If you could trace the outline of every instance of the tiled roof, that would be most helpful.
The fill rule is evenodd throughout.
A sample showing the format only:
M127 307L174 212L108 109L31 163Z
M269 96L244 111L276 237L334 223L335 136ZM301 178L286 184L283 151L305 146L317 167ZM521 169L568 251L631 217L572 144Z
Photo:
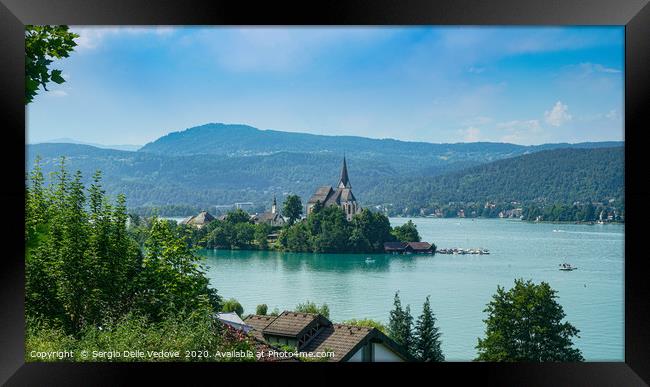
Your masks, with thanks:
M322 202L320 203L325 203L325 202L331 194L333 190L331 186L322 186L324 187L319 187L309 200L308 203L315 203L318 201Z
M406 360L411 360L408 354L392 340L375 328L363 327L341 324L333 324L321 315L315 314L286 311L277 316L250 315L244 319L245 323L254 328L250 330L255 340L264 342L264 334L277 334L285 336L297 336L318 321L321 327L317 332L299 351L304 352L319 352L332 351L335 355L328 361L345 361L355 354L362 346L372 339L380 341L392 349Z
M403 242L385 242L384 245L384 249L387 250L404 250L407 244Z
M426 242L408 242L408 246L415 250L428 250L432 248L432 246L430 243Z
M255 315L251 315L243 319L245 323L253 328L250 332L255 337L260 340L264 340L262 332L274 319L275 321L276 316Z
M185 222L185 224L196 225L204 225L211 222L216 219L211 214L206 211L202 211L197 215L188 219L188 218L185 219L180 223Z
M319 319L319 315L317 314L294 312L285 311L263 329L263 334L277 335L291 337L297 337L310 326Z
M331 351L335 354L329 361L341 361L348 355L354 355L353 350L362 343L373 330L372 328L338 324L334 324L326 327L304 347L300 351L310 352Z

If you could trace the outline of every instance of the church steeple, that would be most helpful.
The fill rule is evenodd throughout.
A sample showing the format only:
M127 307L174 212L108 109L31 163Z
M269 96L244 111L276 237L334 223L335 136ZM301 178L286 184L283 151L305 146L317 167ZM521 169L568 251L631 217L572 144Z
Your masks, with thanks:
M340 180L338 184L338 188L351 188L351 186L348 175L347 168L346 159L344 155L343 162Z
M274 214L276 213L277 209L276 198L274 194L273 200L271 213Z

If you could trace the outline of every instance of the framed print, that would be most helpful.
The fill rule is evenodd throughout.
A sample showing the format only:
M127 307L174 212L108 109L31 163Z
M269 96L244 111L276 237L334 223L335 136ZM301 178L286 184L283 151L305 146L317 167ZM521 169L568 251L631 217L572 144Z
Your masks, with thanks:
M2 275L1 381L10 384L127 384L136 372L191 384L195 377L230 378L241 384L284 381L329 383L381 379L389 374L452 377L458 381L504 385L646 385L650 379L647 325L649 291L644 276L641 205L648 198L641 138L647 113L650 11L646 1L534 2L344 2L292 7L282 4L248 6L232 2L0 1L2 100L7 145L4 151L7 255Z

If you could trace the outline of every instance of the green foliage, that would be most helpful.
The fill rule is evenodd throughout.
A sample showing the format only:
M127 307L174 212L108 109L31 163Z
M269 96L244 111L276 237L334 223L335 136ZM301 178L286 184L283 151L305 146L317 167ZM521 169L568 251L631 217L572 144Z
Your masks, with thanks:
M44 190L42 174L38 166L32 171L26 192L27 233L26 270L26 316L63 330L66 334L77 335L86 328L100 326L108 321L115 321L131 311L155 322L164 320L171 310L195 310L203 308L218 310L219 300L215 290L211 289L196 256L187 244L187 237L170 222L155 219L132 227L149 228L138 235L143 239L139 242L127 228L126 198L120 194L112 204L104 193L99 172L94 174L92 183L87 191L82 183L82 175L78 170L71 178L62 158L49 186Z
M420 242L421 238L417 230L417 226L410 220L408 222L400 226L393 227L392 234L398 241L405 242Z
M411 354L413 350L413 343L414 341L412 329L413 322L413 318L410 313L410 306L408 305L404 308L402 308L401 300L399 298L399 292L396 292L394 299L394 308L390 313L388 328L388 334L394 341L401 345Z
M25 104L30 103L37 94L40 87L47 91L47 83L52 82L59 84L65 82L62 76L62 71L58 69L50 69L49 67L54 59L66 58L76 45L74 40L79 35L69 32L68 26L61 25L57 26L51 26L47 25L39 26L27 25L25 31Z
M316 303L309 301L304 302L306 303L301 303L296 306L295 311L298 312L307 313L320 314L328 319L330 313L328 305L324 302L320 307Z
M364 209L353 217L351 221L347 221L345 213L340 207L334 206L322 207L318 206L308 215L305 221L297 223L282 230L278 240L280 247L287 251L304 252L338 253L345 252L366 252L370 253L383 251L383 243L394 240L388 218L383 214Z
M72 351L75 357L65 360L80 362L99 362L114 361L121 362L184 361L254 361L254 358L229 358L197 356L186 357L186 350L202 356L204 350L212 354L218 351L254 351L254 346L247 338L229 330L212 318L210 310L202 309L189 313L176 313L159 322L153 322L140 315L129 313L113 322L109 322L101 327L89 326L83 329L77 337L67 334L60 328L48 325L39 320L28 319L25 344L26 352L26 361L43 361L29 356L32 351ZM180 358L158 358L147 355L147 351L162 351L179 351ZM130 352L135 350L144 351L144 357L124 356L124 352ZM110 355L92 358L92 351L110 353ZM86 351L86 358L81 355L81 351ZM54 358L44 361L59 361Z
M238 208L238 209L228 212L225 218L225 222L228 223L234 224L241 223L250 223L251 219L250 220L250 215L245 211L241 209Z
M303 206L300 197L297 195L288 195L285 200L283 204L283 215L289 218L289 224L291 225L298 219L299 219L303 212Z
M354 215L351 222L352 230L350 237L350 243L356 251L363 252L383 252L383 246L384 242L389 242L394 240L391 230L390 222L386 216L380 213L371 211L367 209L363 209L360 213Z
M142 271L138 283L138 289L146 289L150 291L138 291L139 301L136 305L144 313L155 318L159 318L169 310L183 309L192 310L205 306L214 305L218 302L209 290L207 277L205 277L203 269L199 264L200 257L194 254L186 239L186 235L178 235L170 221L154 219L151 228L148 239L145 243L145 255L142 262Z
M230 298L230 299L224 301L222 305L222 312L236 312L240 317L243 316L244 310L243 306L235 299L234 298Z
M265 315L267 314L268 306L265 304L261 304L256 306L256 315Z
M444 356L441 349L440 335L439 328L435 326L436 319L430 305L429 295L426 300L423 306L423 310L415 325L414 342L413 351L417 359L421 361L444 361Z
M388 334L388 329L385 325L378 321L367 318L368 319L352 319L344 321L341 323L348 325L358 326L378 329L380 331L385 334Z
M535 362L558 361L584 361L581 351L573 347L572 338L578 336L579 330L567 322L562 322L565 316L562 306L557 302L557 291L553 290L545 281L538 285L529 280L517 279L513 288L507 291L499 286L497 292L484 310L487 314L485 338L479 338L477 346L478 354L477 360L484 361Z

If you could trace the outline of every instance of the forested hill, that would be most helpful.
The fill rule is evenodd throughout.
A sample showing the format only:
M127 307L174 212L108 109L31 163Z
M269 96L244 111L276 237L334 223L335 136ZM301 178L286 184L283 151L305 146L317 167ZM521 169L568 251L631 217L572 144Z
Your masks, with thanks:
M422 161L441 163L463 161L486 162L547 149L564 148L590 148L622 145L622 142L603 142L572 144L561 143L527 146L505 143L480 142L447 144L435 143L436 139L432 137L431 142L414 142L391 139L376 139L354 136L339 136L319 135L271 130L261 130L247 125L212 123L168 134L142 147L139 151L144 152L173 155L186 155L211 154L237 156L248 155L266 155L279 152L335 153L338 157L344 153L357 155L362 158L381 156L402 157L415 157Z
M413 179L392 179L382 186L371 189L366 195L366 199L379 202L392 197L394 205L424 207L451 202L534 202L546 204L553 203L572 203L576 201L586 202L594 200L615 199L624 199L624 147L619 147L594 149L558 149L540 152L497 161L436 177Z
M390 153L390 146L382 153L365 152L361 149L346 152L351 182L356 196L363 206L391 203L404 206L426 206L433 200L448 201L482 200L487 197L498 198L566 200L587 196L609 196L622 191L622 146L616 150L599 148L608 143L574 144L585 149L561 149L556 152L543 151L485 164L488 160L508 157L510 153L497 151L500 146L508 150L523 148L512 144L472 144L450 144L466 151L456 151L454 158L425 152ZM254 202L256 207L269 207L274 194L281 201L285 195L292 193L300 195L305 203L318 186L337 184L343 152L311 152L300 149L244 155L181 154L103 149L85 145L48 143L28 146L28 169L32 168L35 155L41 155L45 174L56 170L57 159L65 155L70 170L81 170L87 182L96 170L103 170L104 186L108 194L126 193L129 207L174 205L196 208L211 208L215 205L239 202ZM564 147L564 144L548 144L535 147L525 147L525 152L546 147ZM598 181L591 178L599 173Z

